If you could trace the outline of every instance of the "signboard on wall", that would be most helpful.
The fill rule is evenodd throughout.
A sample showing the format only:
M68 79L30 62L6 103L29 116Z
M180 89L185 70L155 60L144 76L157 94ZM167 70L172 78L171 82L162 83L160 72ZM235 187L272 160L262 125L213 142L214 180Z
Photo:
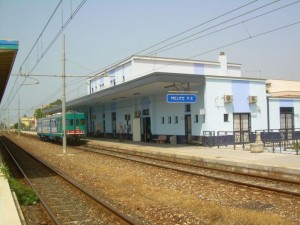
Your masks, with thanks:
M167 94L167 102L170 103L195 103L197 102L197 98L196 94Z

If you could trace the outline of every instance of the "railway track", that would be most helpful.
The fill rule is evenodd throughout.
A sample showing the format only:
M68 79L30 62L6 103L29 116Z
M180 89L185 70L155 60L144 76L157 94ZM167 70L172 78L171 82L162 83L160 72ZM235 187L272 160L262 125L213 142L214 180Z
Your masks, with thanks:
M0 143L5 148L25 177L30 185L37 193L41 201L44 205L55 224L136 224L140 223L113 207L109 202L91 194L86 191L80 186L72 181L71 179L64 176L37 159L6 138L0 136Z
M300 181L291 181L285 180L269 177L258 176L251 174L246 174L237 172L221 170L221 169L210 168L205 166L193 164L189 162L176 162L170 158L160 156L148 155L144 153L137 153L133 151L128 151L120 149L113 148L96 145L86 144L88 145L77 147L77 148L88 151L92 151L98 153L128 160L150 165L163 168L170 169L194 175L202 176L236 184L236 185L240 185L267 191L270 191L291 196L300 197Z
M170 169L190 174L202 176L236 184L259 189L264 190L271 191L279 193L293 196L300 197L300 180L296 180L292 181L286 180L281 179L274 176L269 177L251 174L248 174L237 172L219 169L208 167L210 166L199 165L199 163L192 163L187 160L183 160L180 162L176 162L170 158L152 155L149 155L132 151L127 151L120 149L91 144L87 144L76 148L84 150L91 151L111 156L133 161L146 164L163 168ZM36 138L36 137L28 135L32 138Z

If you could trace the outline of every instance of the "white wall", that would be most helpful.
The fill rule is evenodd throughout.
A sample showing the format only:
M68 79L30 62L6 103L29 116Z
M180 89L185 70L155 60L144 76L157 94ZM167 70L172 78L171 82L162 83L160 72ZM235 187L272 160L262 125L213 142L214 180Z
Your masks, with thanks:
M251 116L252 131L258 130L267 129L267 107L266 90L266 86L265 82L257 82L254 81L250 82L250 91L249 95L253 96L257 96L257 103L255 104L250 104Z
M151 117L151 130L153 135L157 134L180 135L184 135L184 104L177 103L167 103L166 96L166 94L162 95L151 96L151 100L152 98L151 105L151 111L149 112L154 112ZM176 125L174 116L178 116L178 122ZM164 117L165 123L163 124L161 123L162 117ZM171 117L171 123L168 123L168 117Z
M272 98L269 101L269 113L270 129L280 129L280 107L294 107L294 127L296 128L300 128L300 100L298 99L284 99L280 98L276 99ZM291 102L288 104L286 104L287 101Z
M235 89L232 79L220 79L208 78L206 81L205 104L206 115L205 128L206 131L233 131L233 113L251 113L251 127L253 131L260 129L267 129L267 117L266 96L265 81L257 81L245 80L245 82L248 87L248 89L241 91L245 91L244 95L247 96L243 99L239 101L239 93L233 90ZM233 103L224 103L224 95L228 95L233 95L234 100ZM247 97L253 95L258 97L257 103L249 103ZM224 114L229 114L229 122L224 122ZM240 104L245 104L244 111L239 111Z
M158 58L154 60L137 58L133 58L133 59L125 64L119 65L112 69L108 71L100 77L95 78L89 81L88 88L88 93L96 92L113 86L112 79L115 79L115 84L117 85L127 81L135 79L155 72L177 73L188 74L207 75L224 76L221 69L220 63L216 62L198 62L194 61L188 62L182 62L180 59L176 60L167 59L163 60ZM227 75L234 77L241 77L241 68L238 66L227 66ZM104 82L104 86L102 85Z

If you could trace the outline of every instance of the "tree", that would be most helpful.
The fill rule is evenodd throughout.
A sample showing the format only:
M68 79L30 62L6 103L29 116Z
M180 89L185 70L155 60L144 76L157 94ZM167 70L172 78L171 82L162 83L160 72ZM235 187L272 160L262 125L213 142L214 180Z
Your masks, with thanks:
M48 109L58 105L61 105L62 103L61 99L57 99L57 100L42 108L44 109Z
M43 111L43 109L48 109L58 105L61 105L62 103L61 99L58 99L48 105L44 107L36 109L34 115L34 116L36 119L45 117L46 114Z
M45 114L42 109L39 108L35 110L34 116L36 119L45 117Z
M20 129L22 130L26 128L26 125L24 123L20 123ZM18 123L16 123L13 125L13 129L16 129L17 131L18 127Z

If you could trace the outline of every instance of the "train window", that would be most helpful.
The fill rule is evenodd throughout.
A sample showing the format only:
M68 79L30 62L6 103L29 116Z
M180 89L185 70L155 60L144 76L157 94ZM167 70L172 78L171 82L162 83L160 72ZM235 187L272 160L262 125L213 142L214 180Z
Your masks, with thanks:
M70 126L73 126L74 124L74 120L72 119L70 119Z
M76 119L76 126L79 126L79 119Z
M84 125L85 123L84 119L80 119L80 125Z

